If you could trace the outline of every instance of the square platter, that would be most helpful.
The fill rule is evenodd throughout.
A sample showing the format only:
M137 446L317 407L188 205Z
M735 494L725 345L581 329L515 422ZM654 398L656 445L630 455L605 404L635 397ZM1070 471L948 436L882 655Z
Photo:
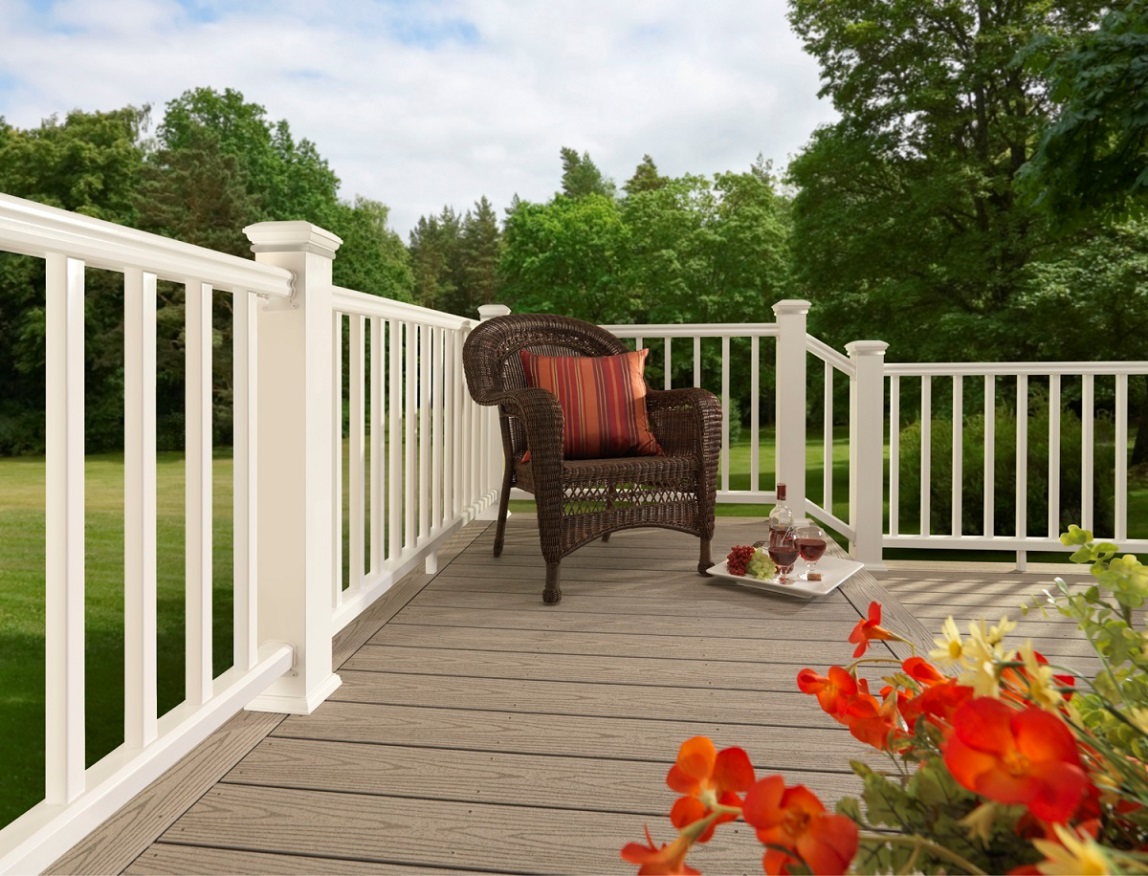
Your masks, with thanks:
M726 560L709 568L708 572L717 578L753 589L762 590L803 599L810 599L828 594L857 572L863 569L863 564L844 558L826 555L817 563L817 569L822 575L822 581L808 581L797 579L798 570L804 570L805 564L799 561L789 583L781 583L777 578L762 580L747 576L737 576L728 572Z

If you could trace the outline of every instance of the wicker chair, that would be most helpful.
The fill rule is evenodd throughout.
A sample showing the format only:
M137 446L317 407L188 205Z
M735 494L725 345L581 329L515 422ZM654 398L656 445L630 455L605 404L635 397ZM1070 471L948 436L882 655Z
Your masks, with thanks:
M557 398L545 389L528 387L519 352L524 349L542 356L602 356L628 352L626 346L608 331L589 323L556 315L526 314L495 317L481 323L468 335L462 355L469 392L478 404L499 406L505 463L493 556L502 553L510 489L517 486L535 496L541 547L547 570L543 601L549 605L560 602L559 563L564 556L591 541L622 529L655 526L691 533L700 538L699 574L711 567L710 544L713 535L717 464L720 447L721 406L713 394L701 388L648 391L646 399L650 428L666 455L567 460L563 456L563 416Z

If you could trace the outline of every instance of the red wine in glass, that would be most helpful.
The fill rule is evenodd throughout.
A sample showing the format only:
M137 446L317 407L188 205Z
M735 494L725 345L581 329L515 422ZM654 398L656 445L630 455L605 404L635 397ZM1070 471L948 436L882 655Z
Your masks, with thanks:
M815 525L808 525L795 530L795 541L801 557L806 562L806 571L800 576L803 580L812 581L821 580L821 574L816 572L816 565L826 551L827 541L824 531Z
M817 562L822 556L826 549L826 541L822 538L799 537L796 541L800 556L804 560L812 564Z
M793 538L789 537L770 545L768 552L771 558L778 567L779 579L784 584L787 580L787 576L791 572L799 554L798 546Z

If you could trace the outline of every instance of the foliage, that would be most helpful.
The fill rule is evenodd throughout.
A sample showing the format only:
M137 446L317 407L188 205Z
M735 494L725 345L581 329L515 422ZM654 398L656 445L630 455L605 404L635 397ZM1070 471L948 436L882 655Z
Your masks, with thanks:
M1015 178L1052 113L1042 80L1018 62L1018 53L1038 35L1077 33L1094 21L1103 5L1099 0L1026 0L1002 5L971 2L919 3L914 0L845 0L830 4L809 0L790 0L790 21L808 50L821 63L824 96L831 98L841 120L816 131L808 147L789 164L789 180L799 188L793 204L795 268L801 295L815 302L813 331L838 344L861 337L880 337L891 342L891 355L908 360L1024 358L1028 335L1005 311L1025 283L1025 266L1041 256L1050 237L1042 217L1017 194Z
M563 169L561 194L575 199L589 195L599 195L612 198L615 194L615 184L605 177L590 157L587 151L580 155L572 148L562 146L560 153Z
M1059 103L1059 112L1042 137L1030 164L1021 172L1024 184L1054 217L1077 219L1095 209L1122 213L1148 194L1148 1L1132 0L1112 6L1097 28L1067 41L1067 49L1055 40L1043 39L1030 49L1031 64L1042 67L1051 84L1052 98Z
M438 216L421 217L409 236L409 250L414 276L414 295L419 304L464 316L474 318L480 305L494 303L501 297L501 288L498 267L503 237L494 210L485 195L461 218L447 205Z
M1026 515L1028 535L1048 534L1049 404L1044 392L1033 392L1030 400L1026 478ZM1011 535L1015 532L1017 453L1015 410L998 404L994 424L994 535ZM983 412L964 417L962 431L962 535L983 533L984 436L985 424ZM1077 411L1063 402L1060 414L1060 505L1057 516L1059 528L1081 518L1083 426ZM952 532L952 420L937 417L932 420L929 489L930 533ZM1095 420L1095 453L1092 509L1098 529L1112 532L1114 499L1114 430L1112 420L1103 414ZM919 520L922 435L920 420L900 430L900 519L902 532Z
M767 848L762 863L766 873L898 872L947 873L1148 873L1148 709L1148 656L1142 608L1148 596L1148 573L1135 556L1117 557L1117 545L1092 542L1092 534L1073 526L1060 540L1079 547L1072 559L1091 564L1096 584L1077 594L1058 578L1046 605L1076 621L1103 663L1095 679L1057 673L1028 641L1016 652L1003 643L1016 624L1004 617L996 627L975 621L964 638L950 617L926 660L897 633L881 626L881 607L875 601L849 637L857 646L851 665L831 667L825 675L803 668L797 685L857 739L887 754L891 767L887 774L853 762L864 788L861 799L843 798L832 815L803 785L787 787L779 775L756 780L747 754L737 747L717 752L706 738L684 742L666 783L681 796L669 813L678 838L660 847L630 843L621 852L623 859L643 865L639 873L690 873L684 859L695 842L708 842L721 824L744 818ZM905 641L914 652L906 660L864 656L873 641ZM892 664L883 689L874 695L858 669L869 664Z

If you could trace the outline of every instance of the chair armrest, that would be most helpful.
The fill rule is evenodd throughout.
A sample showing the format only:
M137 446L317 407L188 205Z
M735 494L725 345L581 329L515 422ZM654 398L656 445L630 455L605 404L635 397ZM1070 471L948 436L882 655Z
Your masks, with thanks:
M695 453L708 462L712 460L715 466L720 451L722 414L721 403L713 393L701 388L684 388L667 390L649 390L646 399L651 429L665 452L670 455Z
M532 459L535 463L553 461L559 470L563 459L563 438L564 418L558 399L553 393L541 388L529 387L489 394L485 404L497 404L506 415L520 419L525 428Z

